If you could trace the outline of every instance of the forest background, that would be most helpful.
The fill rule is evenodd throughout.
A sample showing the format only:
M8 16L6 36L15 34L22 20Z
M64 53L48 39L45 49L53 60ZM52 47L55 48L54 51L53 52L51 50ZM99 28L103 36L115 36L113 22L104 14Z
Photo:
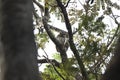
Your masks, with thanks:
M36 41L38 50L38 63L41 75L43 79L44 80L82 80L83 78L91 80L99 80L101 76L104 72L111 58L112 57L116 42L120 33L120 6L116 3L120 3L120 1L118 0L95 0L92 2L93 0L49 0L33 0L34 6L33 16L34 24L34 32L36 37ZM45 68L42 67L44 64Z

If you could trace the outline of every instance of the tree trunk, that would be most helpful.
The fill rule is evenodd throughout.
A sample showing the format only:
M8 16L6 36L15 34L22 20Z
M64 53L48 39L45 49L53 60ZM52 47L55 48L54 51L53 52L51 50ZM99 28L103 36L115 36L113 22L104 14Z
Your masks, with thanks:
M5 68L4 66L5 71L4 78L3 80L41 80L40 77L39 72L38 74L37 56L36 44L35 44L33 31L32 8L33 10L32 4L32 0L1 0L2 8L2 20L1 39L3 46L4 55L5 63Z
M103 75L101 80L120 80L120 38L120 36L117 43L116 42L115 52L114 50L114 55L111 60L111 61L106 70L104 74L105 75Z

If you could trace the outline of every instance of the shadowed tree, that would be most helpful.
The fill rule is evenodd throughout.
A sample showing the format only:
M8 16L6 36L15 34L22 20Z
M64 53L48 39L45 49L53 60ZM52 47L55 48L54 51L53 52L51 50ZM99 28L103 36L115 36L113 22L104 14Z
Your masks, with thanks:
M120 60L119 62L120 56L120 49L119 51L120 47L120 36L116 44L116 48L114 52L114 56L112 57L111 61L106 70L104 74L105 75L103 75L101 80L120 80Z
M34 39L33 28L32 11L33 7L32 6L32 0L1 0L0 3L1 1L0 5L2 5L1 8L1 13L2 11L1 17L2 15L0 22L1 20L1 24L2 23L0 27L1 29L1 41L3 46L4 56L4 62L5 64L3 68L2 66L2 71L4 68L4 75L2 80L37 80L41 80L39 76L37 64L37 52L36 45Z

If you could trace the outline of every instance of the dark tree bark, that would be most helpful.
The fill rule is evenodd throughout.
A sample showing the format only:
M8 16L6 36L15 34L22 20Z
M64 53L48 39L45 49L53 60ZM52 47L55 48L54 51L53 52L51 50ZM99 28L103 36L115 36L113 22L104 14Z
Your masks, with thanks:
M2 29L1 39L3 46L4 55L5 63L5 70L4 79L2 80L41 80L40 77L38 70L37 59L37 54L36 45L34 39L33 29L32 12L33 7L32 6L32 0L1 0L2 8Z
M111 61L106 70L104 74L103 75L101 80L120 80L120 38L119 36L118 42L116 44L116 48L114 52L114 56L112 57Z

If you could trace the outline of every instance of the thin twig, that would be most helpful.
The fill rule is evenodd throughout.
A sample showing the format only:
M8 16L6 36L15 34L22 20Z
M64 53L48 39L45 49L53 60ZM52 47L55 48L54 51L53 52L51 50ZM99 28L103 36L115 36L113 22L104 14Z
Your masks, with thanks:
M111 40L107 45L108 48L113 41L119 32L120 24L120 22L119 24L113 13L112 11L112 15L115 22L118 26L116 30L114 35L113 36Z

